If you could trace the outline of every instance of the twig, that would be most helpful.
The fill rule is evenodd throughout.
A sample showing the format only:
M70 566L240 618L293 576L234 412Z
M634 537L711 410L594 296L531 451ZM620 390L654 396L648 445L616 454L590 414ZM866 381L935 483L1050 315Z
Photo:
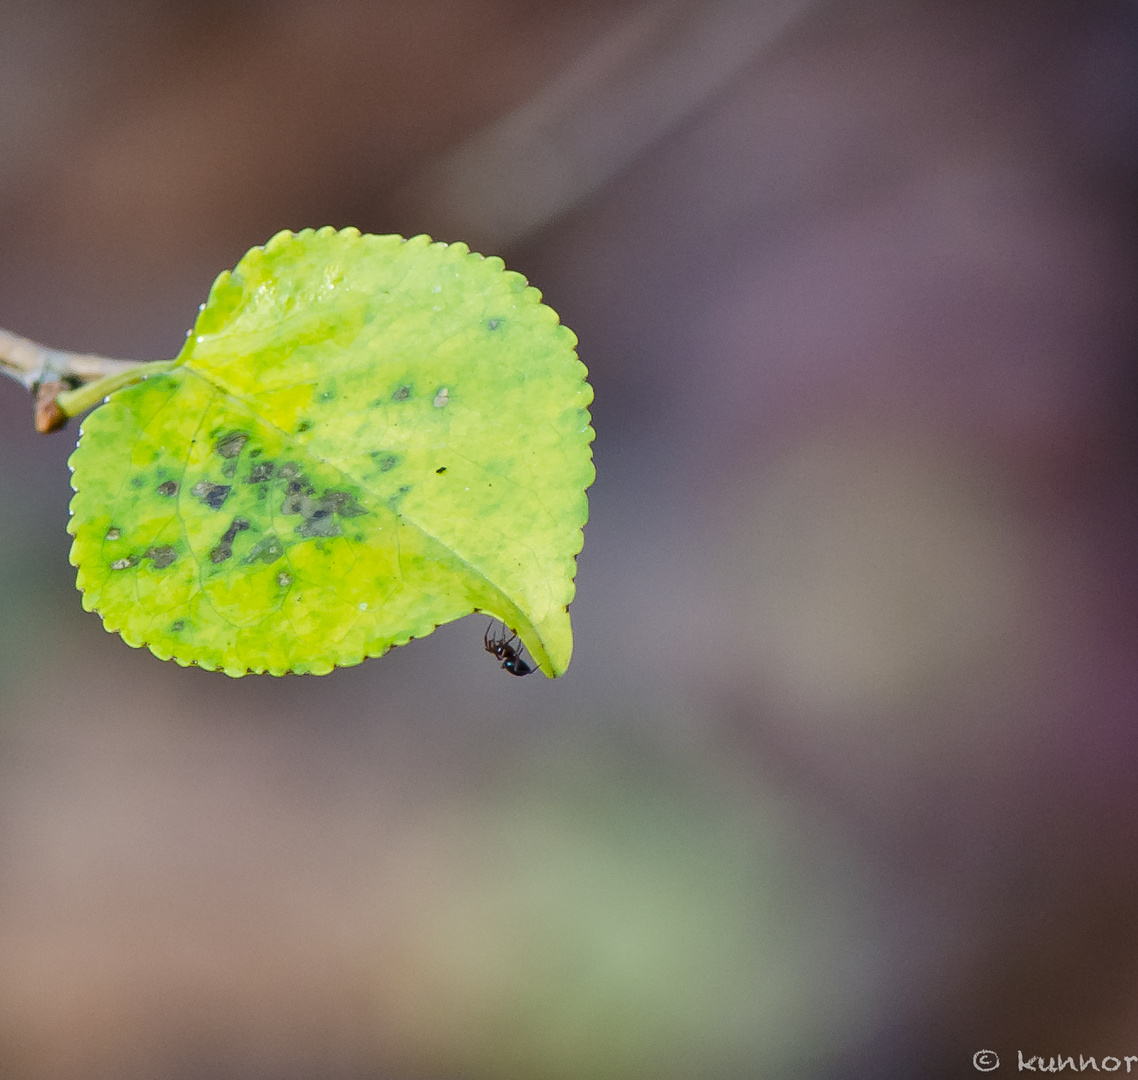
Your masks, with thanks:
M46 433L62 428L68 419L100 399L100 395L91 400L89 394L75 395L68 401L69 393L86 384L117 377L115 386L131 381L126 374L140 368L149 368L148 362L120 360L89 354L78 354L49 348L0 328L0 372L20 382L35 397L35 424L37 432Z

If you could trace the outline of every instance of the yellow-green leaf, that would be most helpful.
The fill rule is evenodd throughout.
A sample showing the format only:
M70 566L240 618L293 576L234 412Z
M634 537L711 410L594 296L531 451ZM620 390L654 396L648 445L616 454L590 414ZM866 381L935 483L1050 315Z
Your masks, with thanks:
M573 648L568 610L592 478L590 389L575 351L576 339L522 276L459 245L327 229L279 234L219 276L174 366L114 392L84 422L73 466L72 554L85 604L133 646L147 645L157 656L226 672L321 673L374 656L477 609L501 620L519 635L540 668L552 677L565 671Z

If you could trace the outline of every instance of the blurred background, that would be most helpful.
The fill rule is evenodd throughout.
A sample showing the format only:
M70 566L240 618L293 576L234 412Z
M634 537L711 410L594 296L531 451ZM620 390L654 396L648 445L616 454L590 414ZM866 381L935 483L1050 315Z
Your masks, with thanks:
M596 479L573 609L577 653L564 679L511 679L482 651L483 620L473 616L364 665L319 678L226 677L166 664L126 646L82 610L67 557L68 457L78 430L35 436L27 394L0 384L0 1075L10 1080L458 1080L462 1078L943 1078L973 1075L972 1054L1138 1055L1138 311L1138 8L1128 0L542 0L195 0L0 0L0 326L58 347L147 360L174 356L214 276L281 228L332 225L465 241L527 275L576 334L595 389Z

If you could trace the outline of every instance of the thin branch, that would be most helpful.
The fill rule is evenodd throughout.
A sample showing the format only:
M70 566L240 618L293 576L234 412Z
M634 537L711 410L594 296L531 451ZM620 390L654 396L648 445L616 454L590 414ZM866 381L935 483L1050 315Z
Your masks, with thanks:
M49 348L0 328L0 371L19 381L31 392L40 383L54 380L79 384L89 382L143 365L143 361L118 360L90 354L79 354Z
M38 432L47 433L62 428L69 417L82 410L61 404L58 397L86 384L113 377L122 376L135 369L147 366L147 362L120 360L89 354L78 354L50 348L0 328L0 372L19 382L35 396L35 425Z

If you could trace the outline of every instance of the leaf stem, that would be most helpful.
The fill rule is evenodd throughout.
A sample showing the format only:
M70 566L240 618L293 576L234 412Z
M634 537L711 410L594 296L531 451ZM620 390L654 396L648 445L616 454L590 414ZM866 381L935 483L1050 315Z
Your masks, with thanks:
M140 382L152 375L169 371L177 365L176 360L138 363L125 370L84 384L75 389L57 393L56 402L67 417L73 417L95 405L113 391L125 386Z
M96 355L72 353L47 347L0 328L0 372L19 382L35 396L35 422L38 432L47 433L63 427L68 419L94 404L114 388L146 377L155 367L147 362L112 359ZM95 395L93 390L105 382L109 385Z

